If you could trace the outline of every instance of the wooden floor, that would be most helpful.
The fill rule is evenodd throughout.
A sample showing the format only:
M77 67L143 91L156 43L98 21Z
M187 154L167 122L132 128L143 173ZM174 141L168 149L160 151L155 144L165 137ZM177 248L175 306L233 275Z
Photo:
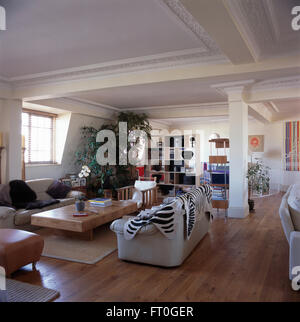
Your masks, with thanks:
M226 223L221 215L213 221L210 233L201 241L193 252L181 267L170 269L119 261L116 251L95 265L88 265L47 258L43 257L37 266L39 271L32 273L29 266L14 274L13 278L22 281L55 289L59 291L61 295L56 301L228 301L300 301L300 293L292 291L288 277L288 245L283 233L278 213L281 198L280 194L260 199L256 204L256 212L245 219L229 219Z

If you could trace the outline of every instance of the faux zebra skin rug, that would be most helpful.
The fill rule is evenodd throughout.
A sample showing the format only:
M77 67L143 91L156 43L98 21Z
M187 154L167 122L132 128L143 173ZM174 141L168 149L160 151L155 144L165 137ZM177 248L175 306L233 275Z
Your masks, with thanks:
M127 221L124 226L124 237L127 241L133 239L140 229L145 226L153 223L165 237L169 239L173 239L175 234L176 222L179 215L186 215L187 238L189 239L193 230L197 216L204 215L206 211L211 213L212 207L211 209L212 188L208 185L203 185L198 188L184 194L184 195L177 197L171 202L156 207L152 207L152 209L142 211L138 216Z

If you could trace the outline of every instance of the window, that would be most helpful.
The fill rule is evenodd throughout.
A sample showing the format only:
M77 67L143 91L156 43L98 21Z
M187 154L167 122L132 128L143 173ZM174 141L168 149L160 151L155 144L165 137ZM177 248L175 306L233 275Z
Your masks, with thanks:
M51 164L55 163L55 125L56 115L37 111L23 109L22 118L22 134L25 138L25 162L29 164Z

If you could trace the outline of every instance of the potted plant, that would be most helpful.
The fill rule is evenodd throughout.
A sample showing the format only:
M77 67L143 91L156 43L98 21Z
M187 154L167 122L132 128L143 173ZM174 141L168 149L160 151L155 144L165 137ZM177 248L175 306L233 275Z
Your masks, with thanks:
M119 122L127 122L127 136L134 130L141 130L145 132L148 138L151 138L151 131L152 129L150 125L146 114L137 114L130 112L121 112L114 123L104 124L98 129L91 127L85 127L81 128L81 143L76 153L77 164L86 164L90 170L89 182L87 188L89 192L97 195L98 196L103 196L107 189L114 190L123 186L132 185L136 178L136 174L135 167L131 165L119 165ZM117 166L112 166L108 165L104 166L100 166L97 162L96 155L98 149L102 143L96 142L96 137L98 132L107 129L113 131L116 137ZM128 141L128 151L131 147L131 143Z
M97 150L102 145L96 141L96 136L99 131L93 127L81 127L81 143L76 153L77 164L84 164L80 173L79 172L79 177L87 177L87 192L89 197L104 197L104 188L110 188L109 179L113 172L113 169L109 165L105 166L99 165L96 159Z
M266 166L263 165L263 163L258 161L254 164L251 164L248 168L247 176L246 176L248 180L248 187L249 197L248 202L249 206L249 210L252 211L254 210L254 200L250 198L255 194L260 196L263 195L269 194L270 186L270 179L269 172L270 168Z
M80 212L84 211L85 207L85 201L84 203L85 196L83 195L79 195L75 197L75 203L76 211L78 212Z

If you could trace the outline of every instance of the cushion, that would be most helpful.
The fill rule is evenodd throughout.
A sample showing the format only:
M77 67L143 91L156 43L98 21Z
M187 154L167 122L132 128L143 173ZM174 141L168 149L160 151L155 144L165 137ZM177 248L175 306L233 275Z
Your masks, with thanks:
M51 184L55 181L54 180L49 178L43 178L41 179L27 180L26 182L29 187L36 193L38 201L39 200L49 200L53 198L46 192Z
M12 201L10 195L10 188L9 184L1 184L0 187L0 203L2 204L11 205L12 203Z
M71 190L71 187L68 186L58 181L54 181L50 186L47 191L47 192L52 198L57 199L62 199L66 198L66 197Z
M30 202L36 200L36 194L24 181L20 180L14 180L9 183L10 187L10 196L12 201L12 205L18 209L22 207L18 205Z
M300 231L300 197L292 196L291 195L288 199L288 204L292 222L293 222L294 228L296 231Z

